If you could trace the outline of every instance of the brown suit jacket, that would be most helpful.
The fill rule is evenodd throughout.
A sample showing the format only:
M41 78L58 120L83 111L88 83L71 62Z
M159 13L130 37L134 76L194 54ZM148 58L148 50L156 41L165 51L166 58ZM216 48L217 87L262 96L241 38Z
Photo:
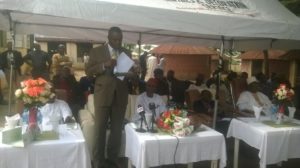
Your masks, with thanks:
M112 75L109 75L105 73L105 69L103 67L103 63L111 59L107 43L105 45L98 47L92 49L89 54L90 58L88 63L86 67L86 74L89 76L96 76L94 93L95 97L95 103L96 103L101 106L111 106L113 102L118 104L116 105L126 108L128 95L128 91L127 87L126 82L119 79ZM129 51L124 48L121 48L120 53L122 52L126 53L130 58L132 56L131 55Z

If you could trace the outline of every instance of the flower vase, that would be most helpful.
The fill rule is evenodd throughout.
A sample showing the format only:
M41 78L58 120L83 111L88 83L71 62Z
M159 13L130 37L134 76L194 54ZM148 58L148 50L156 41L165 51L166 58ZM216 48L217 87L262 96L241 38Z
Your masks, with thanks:
M284 115L285 108L284 105L279 105L277 114L276 123L277 124L282 124Z
M35 106L34 107L30 107L28 110L28 124L27 122L28 126L26 132L27 133L28 133L32 140L36 140L37 136L40 134L39 121L38 117L39 113L39 108Z

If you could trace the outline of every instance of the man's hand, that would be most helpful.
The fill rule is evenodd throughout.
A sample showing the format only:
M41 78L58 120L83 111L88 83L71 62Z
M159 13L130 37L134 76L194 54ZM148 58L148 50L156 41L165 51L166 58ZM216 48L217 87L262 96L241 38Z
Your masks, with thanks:
M117 63L117 61L115 59L111 59L105 62L104 63L104 67L108 69L111 68L115 67Z
M71 116L67 116L69 117L66 117L65 122L66 123L75 123L75 121Z

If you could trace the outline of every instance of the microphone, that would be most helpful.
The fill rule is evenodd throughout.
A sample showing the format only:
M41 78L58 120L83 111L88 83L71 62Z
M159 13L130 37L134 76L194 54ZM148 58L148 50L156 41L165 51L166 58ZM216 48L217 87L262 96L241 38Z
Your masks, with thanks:
M147 128L148 130L148 126L145 118L145 113L144 108L140 105L138 105L137 112L141 117L140 128L137 128L136 131L139 132L143 132L141 133L146 132L146 130L142 128L143 121L145 121Z
M137 111L140 115L142 120L144 120L146 128L147 128L147 131L149 131L149 127L147 121L145 117L145 111L143 107L144 106L138 105Z
M155 113L156 107L155 103L151 102L150 104L149 102L149 109L151 110L152 114L152 119L150 132L155 133L158 131L155 129L154 130L154 126L156 115L156 111Z

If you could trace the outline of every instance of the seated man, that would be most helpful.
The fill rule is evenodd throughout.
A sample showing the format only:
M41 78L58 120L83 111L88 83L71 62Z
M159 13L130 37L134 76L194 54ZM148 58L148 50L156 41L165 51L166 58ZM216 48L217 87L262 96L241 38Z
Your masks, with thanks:
M160 95L161 96L165 95L169 97L169 88L168 83L165 77L164 78L164 73L162 69L158 69L158 68L154 70L154 77L157 81L157 84L155 93Z
M132 78L128 78L127 81L128 88L129 94L134 95L138 95L144 92L145 90L145 82L139 79L138 74L137 76L136 72Z
M155 105L156 118L158 118L162 112L166 111L166 107L165 103L161 97L157 94L155 92L157 85L157 80L152 78L151 78L147 81L146 86L146 91L139 95L137 98L135 111L137 111L138 106L142 106L143 107L145 112L146 112L146 115L149 114L151 115L152 113L149 107L150 102L151 103L154 103ZM134 114L132 120L135 121L139 119L140 118L138 113Z
M246 116L254 116L253 106L262 107L262 112L266 115L272 114L270 112L270 110L272 104L268 97L262 93L258 91L259 89L259 84L256 78L255 77L251 77L247 79L248 89L248 90L241 93L237 102L237 104L239 111L240 114Z
M194 119L200 120L198 122L211 126L213 118L214 108L214 101L213 101L211 92L207 90L203 90L200 94L200 99L194 102L193 107L194 112L189 114L193 116L191 117Z
M42 115L42 125L49 125L53 122L60 123L67 123L74 122L74 120L72 118L72 114L71 110L66 102L62 100L56 99L56 96L48 101L48 103L41 107L40 111Z
M61 89L65 90L67 94L66 97L66 101L71 109L72 111L72 113L76 120L78 121L78 111L83 107L85 102L83 94L80 90L78 82L77 82L75 77L72 73L71 75L71 71L69 67L65 66L62 70L60 74L54 76L53 79L53 85L54 89Z
M211 92L207 90L203 90L200 94L200 100L196 101L197 102L194 102L193 106L194 112L198 113L202 113L206 114L210 116L213 116L214 102L212 98L212 96Z

